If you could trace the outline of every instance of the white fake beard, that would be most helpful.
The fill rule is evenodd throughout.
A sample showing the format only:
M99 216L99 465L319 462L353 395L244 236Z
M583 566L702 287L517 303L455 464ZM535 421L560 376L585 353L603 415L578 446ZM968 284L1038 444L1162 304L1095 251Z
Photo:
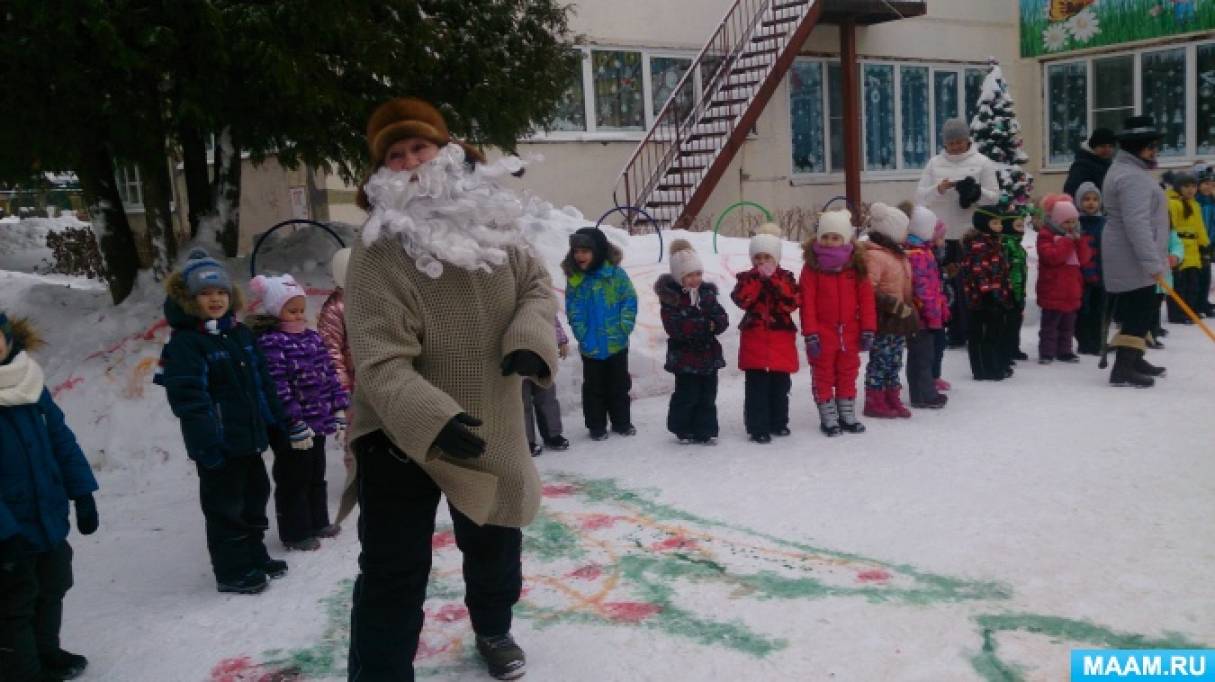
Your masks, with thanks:
M440 278L445 262L470 271L490 271L506 262L508 245L527 247L518 219L525 213L523 203L516 194L497 185L493 179L522 169L524 163L516 157L506 157L491 164L478 164L470 171L464 162L465 152L458 144L448 144L442 148L436 158L411 171L393 171L385 167L374 173L363 188L373 209L362 231L363 244L368 247L383 236L396 236L419 270L433 278Z

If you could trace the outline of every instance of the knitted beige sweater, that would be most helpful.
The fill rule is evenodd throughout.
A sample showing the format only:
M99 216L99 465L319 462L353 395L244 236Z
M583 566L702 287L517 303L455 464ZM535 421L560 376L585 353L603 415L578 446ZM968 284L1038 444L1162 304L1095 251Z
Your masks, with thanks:
M357 378L351 439L382 429L401 451L425 470L457 509L476 523L521 527L531 522L540 505L540 481L525 440L520 376L501 376L501 362L507 354L520 349L536 352L555 373L558 354L552 328L557 304L543 263L522 249L510 248L508 261L490 273L446 265L437 280L419 271L397 240L384 237L367 248L357 241L349 262L346 291L346 324ZM485 422L473 431L487 441L486 454L475 460L459 460L431 447L443 426L461 411ZM352 471L339 512L339 520L349 512L358 497ZM536 382L551 386L552 377Z

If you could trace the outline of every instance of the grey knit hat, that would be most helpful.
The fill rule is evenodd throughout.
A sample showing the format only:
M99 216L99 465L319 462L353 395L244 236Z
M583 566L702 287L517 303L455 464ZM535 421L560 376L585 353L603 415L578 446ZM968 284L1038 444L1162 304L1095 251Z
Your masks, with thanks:
M970 128L964 120L960 118L950 118L942 125L941 137L944 143L948 143L961 140L969 140L971 136Z
M196 296L204 289L210 287L222 289L230 293L232 289L232 284L230 276L222 264L213 258L204 249L196 249L191 251L181 273L186 285L188 293L192 296Z

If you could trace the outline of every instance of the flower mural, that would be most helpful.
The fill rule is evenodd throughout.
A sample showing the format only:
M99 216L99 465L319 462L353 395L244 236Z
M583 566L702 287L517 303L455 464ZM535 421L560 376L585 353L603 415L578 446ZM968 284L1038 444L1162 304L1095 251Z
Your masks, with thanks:
M1215 29L1215 2L1199 2L1195 0L1020 0L1021 52L1023 57L1032 57L1158 38L1197 31Z

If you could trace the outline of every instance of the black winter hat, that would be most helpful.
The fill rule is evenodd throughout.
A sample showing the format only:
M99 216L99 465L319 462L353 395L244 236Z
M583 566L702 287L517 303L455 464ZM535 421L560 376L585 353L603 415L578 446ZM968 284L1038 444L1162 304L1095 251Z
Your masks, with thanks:
M972 217L972 225L978 231L984 234L992 234L990 227L990 221L994 219L1001 220L1002 224L1006 217L1001 212L999 206L995 205L978 207Z
M579 248L590 249L594 255L590 270L598 269L607 258L609 249L609 243L605 233L597 227L586 227L578 230L569 237L570 249Z
M1094 149L1099 146L1116 144L1117 140L1117 136L1113 130L1106 128L1097 128L1091 134L1087 142L1090 149Z
M1125 119L1123 130L1116 135L1118 142L1152 141L1159 139L1163 136L1157 128L1153 116L1133 116Z

